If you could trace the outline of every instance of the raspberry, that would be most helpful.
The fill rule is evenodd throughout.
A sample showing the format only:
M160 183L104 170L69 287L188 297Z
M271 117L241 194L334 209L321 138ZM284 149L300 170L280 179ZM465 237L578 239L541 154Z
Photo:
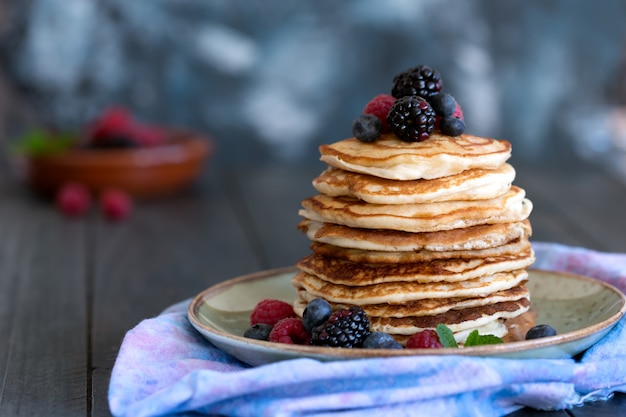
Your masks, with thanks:
M391 95L396 98L400 98L406 96L420 96L425 99L429 99L440 91L443 87L443 83L439 72L424 65L420 65L413 68L409 69L394 77Z
M394 133L400 139L407 142L416 142L428 139L434 128L435 124L435 112L426 100L417 96L407 96L397 100L391 108L388 117L388 124L390 131Z
M454 111L451 116L459 119L464 120L464 118L462 110L458 102L456 102L456 106Z
M268 324L274 326L282 319L296 317L296 315L291 304L280 300L270 299L264 299L257 304L250 315L250 321L251 325L262 323Z
M139 124L135 124L129 131L131 138L140 146L146 147L162 145L166 142L166 135L161 129L151 126L143 125Z
M388 132L387 120L387 116L391 107L395 101L395 99L393 96L385 94L379 94L368 102L365 107L363 111L364 114L371 114L377 117L381 121L382 125L382 132Z
M70 217L76 217L85 213L91 205L91 196L87 187L79 183L68 183L64 185L57 191L55 199L58 209L64 214Z
M443 348L436 331L431 329L427 329L422 331L415 334L408 339L406 346L408 348Z
M108 189L103 191L100 197L100 206L103 213L109 220L121 220L127 217L132 212L132 201L128 194L121 190L117 189Z
M360 347L366 337L370 335L369 324L369 320L363 310L357 306L353 306L348 309L341 309L334 312L326 322L314 328L311 333L312 338L311 343L320 346L343 347L349 348Z
M127 147L133 143L130 131L134 122L130 114L126 109L119 107L113 107L104 111L102 115L91 123L87 130L88 145L96 147Z
M276 323L269 335L269 341L286 344L291 344L306 345L310 344L310 334L305 330L301 319L293 317L285 318Z

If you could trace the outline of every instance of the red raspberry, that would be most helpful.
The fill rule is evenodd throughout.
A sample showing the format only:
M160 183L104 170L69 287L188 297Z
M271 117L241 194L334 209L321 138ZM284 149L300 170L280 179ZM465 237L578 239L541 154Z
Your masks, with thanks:
M87 187L79 183L68 183L64 185L57 191L55 199L58 209L64 214L70 217L76 217L85 213L91 205L91 196Z
M364 114L371 114L375 116L381 120L382 126L382 132L388 132L387 123L387 116L391 107L395 101L395 98L390 95L384 94L380 94L375 97L368 102L365 107L363 111Z
M113 107L104 111L102 115L91 123L87 130L87 136L89 141L95 144L100 143L106 143L108 139L125 136L124 137L130 136L130 131L133 126L134 122L130 113L125 109L121 107Z
M292 318L285 318L276 323L269 335L269 341L286 344L291 344L306 345L310 344L311 335L305 329L302 320L299 318L290 317Z
M127 217L132 212L132 201L128 194L121 190L117 189L108 189L103 191L100 197L100 206L102 211L107 218L111 220L121 220Z
M128 132L129 137L140 146L147 147L161 145L166 142L166 135L164 131L156 127L145 125L139 124L135 124Z
M422 331L415 334L408 339L406 346L408 348L443 348L443 347L435 330L427 329Z
M297 317L291 304L280 300L270 299L264 299L256 305L250 316L250 324L252 325L262 323L268 324L273 326L274 325L281 320L285 318Z

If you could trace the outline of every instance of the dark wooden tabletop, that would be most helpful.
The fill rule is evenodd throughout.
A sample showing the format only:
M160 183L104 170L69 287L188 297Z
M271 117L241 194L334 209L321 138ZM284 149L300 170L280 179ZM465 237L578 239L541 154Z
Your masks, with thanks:
M138 203L132 216L119 224L106 221L95 210L79 220L64 219L50 203L34 196L6 173L0 185L0 376L0 416L109 416L107 392L110 375L123 335L141 320L155 315L172 304L191 297L211 285L238 275L291 264L309 252L307 239L296 230L300 200L312 194L311 180L323 169L322 165L300 166L277 164L231 168L216 162L208 165L200 181L181 195L161 201ZM518 166L516 184L524 187L536 206L531 218L534 228L534 240L551 241L608 251L626 252L626 222L623 217L626 204L626 186L598 169L582 165L570 168ZM565 411L544 412L524 408L513 416L613 416L626 414L625 395L617 395L611 400Z

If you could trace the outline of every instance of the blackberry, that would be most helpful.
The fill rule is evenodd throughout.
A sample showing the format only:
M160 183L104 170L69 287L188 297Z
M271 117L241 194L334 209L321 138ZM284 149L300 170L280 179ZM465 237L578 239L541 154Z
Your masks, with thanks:
M402 345L401 345L389 334L382 332L374 332L365 338L362 348L375 349L403 349Z
M270 333L274 326L268 324L262 323L258 323L250 327L245 331L243 336L251 339L268 341Z
M439 72L424 65L419 66L409 69L395 76L393 80L393 85L391 95L396 98L400 98L406 96L420 96L425 99L429 99L440 91L443 87L443 83Z
M334 312L327 321L313 329L311 333L311 343L315 345L322 346L339 347L348 348L361 347L364 340L370 333L369 326L369 320L363 310L357 306L353 306L348 309L341 309Z
M326 300L317 298L309 302L303 313L302 319L304 327L307 331L311 332L312 329L322 324L328 320L332 313L332 309L330 305Z
M465 130L465 124L462 119L451 116L443 116L439 122L439 129L444 135L456 137L461 135Z
M539 324L529 329L525 337L526 340L528 340L546 337L553 336L557 334L556 330L549 325L543 324Z
M436 114L428 102L423 98L416 96L408 96L396 100L389 112L387 122L389 129L393 133L400 139L407 142L416 142L426 140L430 135L434 129L436 118Z
M378 117L372 114L361 114L354 119L352 126L352 133L360 141L368 143L374 142L382 134L382 122Z

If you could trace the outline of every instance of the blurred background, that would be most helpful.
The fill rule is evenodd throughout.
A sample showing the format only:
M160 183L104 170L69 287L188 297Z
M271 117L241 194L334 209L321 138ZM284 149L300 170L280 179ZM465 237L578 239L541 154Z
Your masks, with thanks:
M111 104L123 104L144 121L186 127L210 134L217 142L216 164L263 163L299 164L317 161L317 145L349 137L351 122L371 97L390 91L394 74L423 63L442 72L445 90L453 94L464 109L468 133L511 140L515 159L543 163L586 159L626 176L626 2L619 0L597 2L562 0L529 1L455 0L366 0L285 2L281 0L0 0L0 137L7 141L32 124L68 128L82 125Z

